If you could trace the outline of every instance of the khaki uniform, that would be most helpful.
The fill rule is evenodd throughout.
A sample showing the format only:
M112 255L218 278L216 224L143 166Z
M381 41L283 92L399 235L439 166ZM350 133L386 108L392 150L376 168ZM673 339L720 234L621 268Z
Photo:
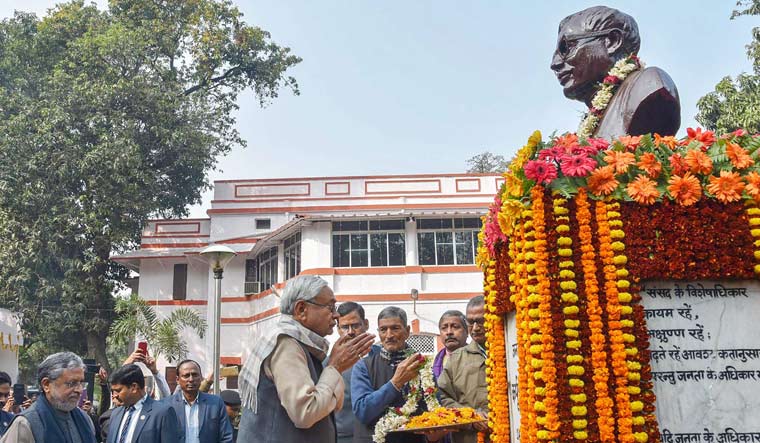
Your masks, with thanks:
M485 369L485 358L481 352L479 345L474 341L465 346L454 351L449 357L438 380L442 407L454 408L470 407L477 410L482 414L488 413L488 396ZM451 433L452 443L477 443L477 432L473 430L464 430Z

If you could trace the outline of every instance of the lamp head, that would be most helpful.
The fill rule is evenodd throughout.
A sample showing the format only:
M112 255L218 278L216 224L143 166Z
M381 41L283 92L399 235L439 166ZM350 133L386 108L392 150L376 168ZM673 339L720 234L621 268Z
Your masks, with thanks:
M223 245L212 245L200 252L200 256L209 263L209 264L214 271L220 271L237 255L235 251L228 247Z

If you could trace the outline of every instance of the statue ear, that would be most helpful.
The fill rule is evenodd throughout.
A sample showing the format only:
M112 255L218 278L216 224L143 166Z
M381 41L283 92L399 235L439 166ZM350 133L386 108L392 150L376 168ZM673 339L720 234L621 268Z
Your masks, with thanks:
M623 35L621 31L616 29L610 31L608 35L605 38L605 43L607 47L607 51L610 56L612 56L620 50L623 45Z

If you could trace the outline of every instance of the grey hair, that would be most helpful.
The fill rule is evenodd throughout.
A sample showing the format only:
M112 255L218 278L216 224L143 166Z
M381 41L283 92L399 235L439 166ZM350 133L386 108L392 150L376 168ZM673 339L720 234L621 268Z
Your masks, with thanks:
M475 307L483 306L485 303L484 297L483 295L479 295L470 299L466 307L466 310L468 310Z
M446 317L454 317L459 319L462 324L463 328L467 329L467 323L465 315L461 311L457 310L448 310L442 314L439 320L438 326L441 327L442 320Z
M583 16L583 20L581 23L582 29L587 32L600 31L611 29L619 29L622 33L622 43L621 47L615 55L616 60L631 54L638 54L640 47L640 36L637 23L633 17L616 9L603 6L596 6L582 10L567 17L560 22L560 30L564 26L567 21L576 16Z
M43 362L39 364L37 372L37 380L40 385L44 378L48 378L49 380L53 381L60 377L64 371L72 369L85 369L85 366L81 358L77 355L71 352L60 352L47 356Z
M389 306L380 311L378 315L378 322L383 319L392 318L399 318L404 326L407 326L407 316L406 312L402 309L398 307L394 306Z
M328 286L328 282L318 276L306 275L302 275L294 278L288 282L282 294L280 305L280 311L284 314L292 315L296 302L301 301L308 301L314 299L324 287Z

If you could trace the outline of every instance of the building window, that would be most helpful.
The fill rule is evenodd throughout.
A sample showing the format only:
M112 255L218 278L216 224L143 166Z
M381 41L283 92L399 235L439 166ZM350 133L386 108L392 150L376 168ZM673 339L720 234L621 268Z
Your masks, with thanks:
M405 265L405 241L404 220L375 220L371 221L344 221L332 223L332 245L333 267L367 267L400 266Z
M173 290L172 294L173 300L186 300L187 284L187 264L175 264L173 272Z
M473 264L477 248L477 236L481 223L480 218L458 218L452 219L447 218L443 219L417 219L419 265L460 265Z
M286 280L296 276L301 272L301 233L299 232L294 235L284 240L284 247L285 275Z
M255 229L260 230L267 230L271 229L271 219L256 219L255 222Z
M278 281L277 276L278 272L277 261L277 247L273 247L261 253L254 259L250 259L246 260L245 284L245 294L253 294L265 291Z

